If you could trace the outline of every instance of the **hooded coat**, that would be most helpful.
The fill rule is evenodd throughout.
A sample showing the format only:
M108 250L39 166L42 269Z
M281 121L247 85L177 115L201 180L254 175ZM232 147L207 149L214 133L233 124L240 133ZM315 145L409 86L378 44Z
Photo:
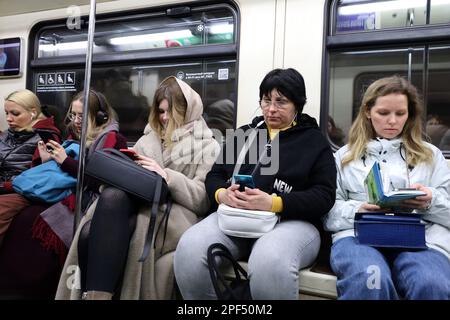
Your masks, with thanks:
M128 255L119 299L171 299L174 295L174 287L173 258L174 252L181 235L201 217L207 213L209 205L204 183L205 177L214 162L220 148L202 117L203 107L200 96L184 82L176 79L187 101L187 109L183 126L175 131L171 138L173 143L170 149L163 148L160 137L147 125L143 136L139 139L134 147L136 152L153 159L164 169L168 177L167 182L173 201L168 220L167 231L164 242L164 228L159 228L154 236L156 242L145 262L138 262L143 250L149 225L151 205L140 206L137 218L136 228L130 241ZM92 218L97 202L94 202L82 220L76 233L61 276L57 292L56 299L81 299L81 294L79 283L79 275L77 247L79 235L83 225ZM166 205L161 205L157 216L156 227L160 224Z

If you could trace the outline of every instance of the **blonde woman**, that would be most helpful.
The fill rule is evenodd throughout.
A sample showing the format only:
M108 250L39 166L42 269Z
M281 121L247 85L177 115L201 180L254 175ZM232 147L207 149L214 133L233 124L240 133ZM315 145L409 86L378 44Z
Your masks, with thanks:
M332 269L337 275L338 299L397 299L401 297L408 299L450 299L450 204L449 200L450 182L450 171L440 149L422 140L422 106L416 88L403 78L395 76L387 78L379 79L369 86L363 98L359 113L349 132L349 142L336 153L336 163L338 171L336 203L325 219L325 228L333 232L333 243L330 260ZM364 180L375 161L381 163L395 188L410 187L423 191L427 194L411 200L404 200L403 206L422 214L426 225L426 243L429 250L415 251L397 251L380 249L361 244L355 239L354 224L355 213L360 212L381 210L378 206L367 203L367 196L364 186Z
M149 123L134 148L138 155L135 161L147 169L158 173L167 182L173 201L168 220L166 225L155 229L155 245L144 262L138 262L146 241L151 205L114 187L105 187L98 201L94 202L81 222L68 255L59 284L56 299L79 299L83 297L90 300L101 299L111 299L114 294L121 299L170 299L174 292L174 279L172 263L174 251L179 239L185 230L198 221L199 217L205 214L209 206L204 184L205 177L212 165L219 147L202 117L203 109L201 98L188 84L174 77L169 77L162 81L155 93L149 119ZM73 273L73 266L80 266L82 278L77 278L82 287L67 288L69 277L80 276ZM90 223L88 246L82 246L83 241L79 242L80 235ZM165 206L161 206L155 225L160 226ZM85 256L86 265L78 260L78 251Z
M75 195L71 193L69 197L49 207L41 203L28 206L18 214L11 225L0 249L0 274L7 274L9 277L0 277L0 296L15 296L26 298L50 299L54 298L61 270L71 243L73 231L73 213L75 202ZM114 111L104 96L98 92L91 89L88 96L89 104L87 138L88 157L95 150L101 148L114 148L118 149L127 147L125 138L118 132L119 128ZM46 144L40 140L38 146L41 158L43 162L53 159L59 164L61 169L77 179L78 169L78 161L67 155L64 149L57 139L50 139ZM66 117L67 128L69 132L68 139L78 140L81 133L83 115L84 92L79 92L72 98ZM85 179L85 184L88 188L82 199L87 200L98 193L98 184L92 183L89 179ZM33 265L33 272L30 272L29 265ZM22 253L17 256L16 252Z
M5 98L4 108L8 125L8 130L0 134L0 241L7 229L13 217L24 207L28 205L28 201L20 195L15 193L12 187L12 180L19 174L33 165L38 165L41 161L37 147L38 142L41 139L35 130L41 130L50 131L56 141L60 141L60 131L56 128L52 117L47 118L42 112L40 101L34 93L26 89L13 92Z

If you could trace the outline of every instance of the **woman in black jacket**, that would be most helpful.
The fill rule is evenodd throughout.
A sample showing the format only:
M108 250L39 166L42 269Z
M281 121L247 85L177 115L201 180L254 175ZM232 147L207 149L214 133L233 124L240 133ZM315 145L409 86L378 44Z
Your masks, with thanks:
M29 205L28 200L15 192L12 186L12 182L16 176L32 166L42 163L39 157L38 143L41 139L37 132L42 131L48 132L56 141L60 141L60 132L56 127L54 123L53 117L48 117L43 114L40 102L37 96L31 91L25 89L13 92L6 97L4 105L8 130L4 132L0 133L0 243L13 218L21 209Z
M304 80L300 73L293 69L275 69L267 74L260 85L260 104L263 116L255 118L252 123L237 130L231 139L228 139L212 170L208 173L205 183L211 202L216 205L221 203L237 208L277 212L281 221L275 228L258 239L241 238L226 235L219 229L217 213L212 214L186 232L182 237L178 245L175 257L175 274L181 293L185 299L216 299L216 294L210 279L206 256L207 248L213 243L219 242L225 245L236 259L244 259L248 257L251 294L254 299L298 299L298 271L314 262L320 248L320 236L317 229L320 225L321 217L329 211L334 204L336 171L332 151L318 127L315 119L301 112L306 101ZM239 185L231 182L244 137L249 136L249 131L257 130L257 136L246 155L238 173L253 176L256 188L239 191Z

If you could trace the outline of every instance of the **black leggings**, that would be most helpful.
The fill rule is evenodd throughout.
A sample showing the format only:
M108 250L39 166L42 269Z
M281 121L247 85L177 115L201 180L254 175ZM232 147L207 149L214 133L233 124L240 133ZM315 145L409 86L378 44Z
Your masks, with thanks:
M134 224L129 222L134 218L138 208L137 200L122 190L111 187L107 187L101 194L92 219L89 235L88 254L86 276L86 291L94 290L99 291L114 292L123 274L128 252L129 241L134 229Z

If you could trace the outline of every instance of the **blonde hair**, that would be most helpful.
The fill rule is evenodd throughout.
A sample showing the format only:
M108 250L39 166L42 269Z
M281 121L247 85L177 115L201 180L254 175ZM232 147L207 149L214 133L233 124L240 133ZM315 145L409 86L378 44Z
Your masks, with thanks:
M19 105L23 108L28 112L32 113L33 111L36 113L32 118L32 120L29 125L21 129L21 131L31 131L34 124L38 121L45 118L41 111L41 104L37 96L31 91L27 89L19 90L10 93L5 99L5 101L13 102Z
M400 135L403 141L406 151L408 165L414 166L422 162L428 163L432 161L432 151L427 147L422 139L422 119L423 105L416 88L406 80L399 76L393 76L380 79L372 83L367 89L363 97L359 112L351 127L349 134L349 151L342 161L342 167L359 158L364 154L368 142L376 137L376 133L370 120L367 115L376 102L377 98L392 94L401 94L407 96L408 106L408 117Z
M170 148L172 144L172 136L176 129L180 128L184 123L187 106L187 101L182 91L175 78L176 77L169 77L162 81L158 88L155 92L149 118L149 123L151 127L164 141L167 147ZM164 128L159 119L159 105L165 98L168 102L169 108L168 106L169 119L166 127Z
M99 92L93 92L93 90L90 90L88 100L89 98L88 123L86 138L86 145L89 146L97 137L111 122L116 121L117 117L116 113L109 103L105 96ZM72 111L72 104L76 101L80 101L84 106L84 90L76 94L72 99L68 110L65 117L67 125L69 132L76 135L76 131L73 123L69 118ZM102 110L107 116L107 120L103 123L97 123L97 113ZM102 107L99 99L103 100ZM77 136L75 138L79 139L81 137Z

